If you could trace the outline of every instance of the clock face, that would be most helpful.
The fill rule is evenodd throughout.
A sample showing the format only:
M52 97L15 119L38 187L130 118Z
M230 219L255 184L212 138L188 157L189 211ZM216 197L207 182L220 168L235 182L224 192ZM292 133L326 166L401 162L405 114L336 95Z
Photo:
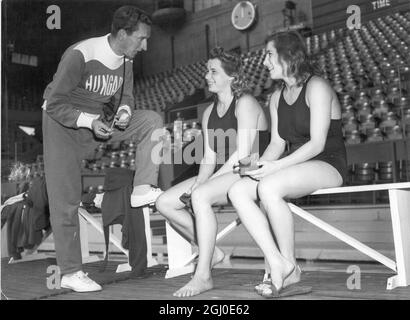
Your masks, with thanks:
M244 30L250 27L255 20L256 16L256 13L254 5L251 2L247 1L240 1L234 8L232 12L232 16L231 17L233 26L237 29L240 30Z

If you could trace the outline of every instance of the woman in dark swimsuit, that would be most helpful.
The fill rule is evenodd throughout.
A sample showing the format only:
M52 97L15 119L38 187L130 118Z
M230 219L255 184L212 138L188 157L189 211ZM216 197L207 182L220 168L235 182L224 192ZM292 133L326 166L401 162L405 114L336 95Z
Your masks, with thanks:
M245 86L240 71L240 57L232 53L227 53L221 48L216 48L211 53L211 57L207 65L208 70L206 75L209 91L215 94L215 102L207 107L203 115L202 123L204 142L204 156L201 162L198 176L186 180L164 192L157 200L156 207L161 214L166 218L174 229L192 243L197 242L199 250L198 264L194 275L191 281L176 292L173 296L184 297L196 295L212 288L211 267L222 260L224 256L223 252L215 247L217 228L217 222L211 205L228 203L227 194L229 187L241 177L233 171L233 166L241 159L249 155L255 145L258 130L260 137L264 135L263 131L267 130L268 124L263 110L259 104L252 96L244 93ZM184 205L179 199L182 193L191 193L191 199L194 217L186 210Z
M260 168L249 172L248 176L233 184L228 193L231 201L244 225L263 252L271 274L271 284L267 289L271 296L277 296L283 288L300 280L300 269L296 264L294 249L294 227L292 214L285 199L302 197L322 188L338 187L345 181L346 171L346 153L342 135L341 120L341 109L335 92L326 80L315 75L315 66L309 61L303 39L296 32L281 32L268 37L266 41L266 56L263 64L269 69L271 79L281 80L283 84L282 89L273 93L270 102L270 110L272 122L271 141L259 162ZM258 198L267 212L266 216L255 203ZM269 223L275 235L270 232ZM286 144L289 148L285 154ZM277 246L274 240L276 236Z

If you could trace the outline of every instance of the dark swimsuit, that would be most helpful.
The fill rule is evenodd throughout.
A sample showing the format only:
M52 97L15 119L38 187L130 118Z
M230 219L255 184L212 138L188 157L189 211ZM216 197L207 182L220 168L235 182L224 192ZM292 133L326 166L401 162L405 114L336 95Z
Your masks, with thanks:
M215 171L219 170L237 148L236 144L237 124L237 119L235 115L236 103L236 98L234 97L226 113L220 118L217 112L217 100L216 98L208 120L208 138L210 147L217 155L217 162ZM268 130L259 131L259 155L262 155L269 143L270 136ZM221 134L225 136L225 140L223 144L221 139L219 143L218 142L218 136L221 138ZM218 130L221 130L219 136L218 134ZM232 135L228 133L232 131Z
M293 152L310 140L310 110L306 103L305 97L307 84L311 77L311 75L305 83L296 101L291 106L286 102L283 96L283 90L282 88L278 106L278 132L282 139L286 140L289 144L289 154ZM343 183L345 183L347 174L347 168L346 151L343 139L342 130L341 119L331 119L324 150L318 155L310 160L321 160L333 166L340 174L343 179Z

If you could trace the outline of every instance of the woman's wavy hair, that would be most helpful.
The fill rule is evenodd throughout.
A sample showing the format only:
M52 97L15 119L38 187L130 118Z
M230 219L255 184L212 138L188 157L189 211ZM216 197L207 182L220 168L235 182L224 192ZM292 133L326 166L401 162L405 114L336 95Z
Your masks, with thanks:
M265 44L267 44L272 41L277 51L279 63L284 67L284 62L288 65L284 73L288 76L292 76L296 78L296 84L299 86L305 82L310 75L320 75L321 71L318 65L308 54L304 40L298 32L294 31L288 31L284 32L280 32L274 33L266 37Z
M221 65L223 69L227 75L234 78L231 83L231 89L233 94L238 98L245 94L250 92L248 84L246 77L244 73L241 59L240 55L231 51L226 51L221 47L216 47L211 50L209 59L217 59L221 61Z

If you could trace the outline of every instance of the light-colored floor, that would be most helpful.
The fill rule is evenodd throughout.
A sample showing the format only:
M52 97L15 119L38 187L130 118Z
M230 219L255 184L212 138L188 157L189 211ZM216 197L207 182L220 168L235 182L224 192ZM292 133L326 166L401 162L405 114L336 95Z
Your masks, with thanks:
M100 262L83 264L84 271L90 273L91 278L104 284L104 291L94 294L81 294L69 292L50 292L45 285L44 271L48 264L55 263L55 259L47 259L29 262L20 262L15 265L8 264L6 259L2 259L2 288L9 299L60 299L65 300L78 299L82 300L95 299L135 299L139 300L150 299L154 300L171 299L177 299L171 295L191 278L191 274L186 274L171 278L164 278L167 271L167 261L166 256L157 256L160 264L149 269L152 275L145 279L132 279L125 273L116 274L117 265L126 261L125 256L111 254L108 269L103 273L99 272ZM410 287L397 288L393 290L386 290L387 279L395 274L381 264L359 261L341 261L307 260L299 259L298 263L302 270L303 274L300 286L313 287L310 294L285 298L292 299L324 300L331 299L410 299ZM233 300L264 299L253 292L253 287L263 279L264 260L260 258L251 258L233 257L216 266L212 273L216 285L214 289L192 299L213 299ZM351 288L352 284L360 286Z
M348 273L348 267L360 265L361 273L374 273L387 274L392 271L380 263L374 262L352 261L348 262L344 261L304 260L298 260L299 266L305 271L322 271L329 272ZM215 266L216 269L247 269L264 270L265 266L264 259L258 258L252 258L232 257L234 258L225 257L224 261ZM127 262L126 257L123 255L115 254L111 254L109 260ZM158 256L156 258L159 264L168 264L167 256Z
M360 261L348 261L326 260L311 260L299 259L298 262L303 271L315 271L338 272L347 273L350 266L361 265L361 272L366 273L379 273L384 274L391 273L391 270L381 264L376 262ZM222 262L215 266L215 268L224 269L230 268L235 269L247 269L264 270L265 266L264 259L257 257L232 257L226 256ZM109 259L112 261L127 262L127 258L124 254L114 253L110 253ZM166 255L153 255L159 264L168 264L168 260ZM55 251L41 251L38 253L42 253L51 258L55 258ZM91 253L89 254L98 256L102 260L104 256L100 253Z

